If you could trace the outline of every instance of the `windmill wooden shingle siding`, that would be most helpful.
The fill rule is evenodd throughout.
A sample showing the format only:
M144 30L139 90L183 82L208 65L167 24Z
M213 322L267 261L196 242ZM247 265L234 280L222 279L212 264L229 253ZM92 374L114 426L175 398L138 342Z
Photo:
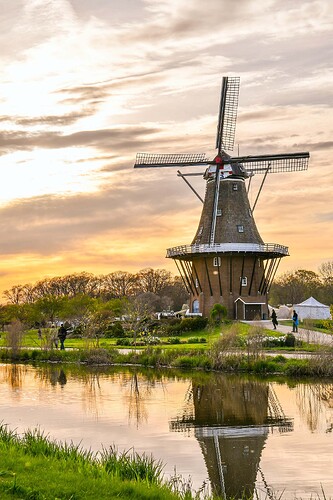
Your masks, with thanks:
M134 168L172 167L188 167L205 166L204 178L206 182L206 189L204 201L198 194L186 178L192 174L178 173L185 181L203 203L202 211L197 231L191 244L174 247L167 250L167 257L174 259L190 296L190 312L207 316L215 303L220 303L227 307L229 317L239 319L252 319L268 316L267 295L281 258L288 255L288 248L278 244L263 242L255 223L247 194L246 181L254 174L264 174L263 183L268 173L275 173L305 170L308 166L309 152L270 155L231 157L224 149L233 150L239 91L239 77L223 77L216 142L217 154L212 161L203 154L151 154L139 153Z

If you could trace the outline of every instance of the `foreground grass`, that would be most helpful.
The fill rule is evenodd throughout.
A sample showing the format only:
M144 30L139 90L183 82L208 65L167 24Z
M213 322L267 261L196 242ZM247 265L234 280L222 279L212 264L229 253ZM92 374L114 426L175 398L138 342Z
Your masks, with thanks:
M117 498L134 499L175 500L179 499L190 500L196 497L189 492L174 491L175 482L167 484L163 482L162 464L147 456L134 453L119 453L114 449L104 450L99 454L94 454L89 451L83 451L76 446L59 443L50 440L37 430L33 431L27 431L20 437L14 432L8 430L6 425L0 424L0 500L14 499L45 500L100 500Z

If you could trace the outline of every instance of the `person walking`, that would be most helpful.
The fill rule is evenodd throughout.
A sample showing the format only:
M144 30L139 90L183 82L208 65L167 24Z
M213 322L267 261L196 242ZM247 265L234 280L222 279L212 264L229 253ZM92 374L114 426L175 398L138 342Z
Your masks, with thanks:
M277 316L275 311L273 308L271 315L272 323L275 330L278 324Z
M293 309L293 314L292 318L293 324L293 333L297 333L298 331L298 323L299 325L298 315L296 311L294 310Z
M63 324L62 323L58 331L58 337L60 341L60 349L63 350L65 349L64 345L64 341L66 340L67 335L67 331Z

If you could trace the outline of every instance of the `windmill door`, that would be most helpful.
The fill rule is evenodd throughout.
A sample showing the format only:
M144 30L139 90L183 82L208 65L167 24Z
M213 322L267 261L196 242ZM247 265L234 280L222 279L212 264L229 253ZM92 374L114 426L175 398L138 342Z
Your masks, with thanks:
M250 320L261 319L261 305L259 304L246 304L245 307L245 320Z

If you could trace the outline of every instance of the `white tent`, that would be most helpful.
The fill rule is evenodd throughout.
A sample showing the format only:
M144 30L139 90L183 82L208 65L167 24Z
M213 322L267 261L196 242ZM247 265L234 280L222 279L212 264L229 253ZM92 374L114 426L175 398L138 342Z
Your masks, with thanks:
M300 320L307 319L332 319L329 306L322 304L312 297L311 297L301 303L294 305L293 309L294 308L298 315Z
M292 308L285 305L278 306L280 307L278 308L274 307L274 309L272 306L268 305L269 312L269 316L271 316L273 308L275 311L278 319L290 319L292 316Z

